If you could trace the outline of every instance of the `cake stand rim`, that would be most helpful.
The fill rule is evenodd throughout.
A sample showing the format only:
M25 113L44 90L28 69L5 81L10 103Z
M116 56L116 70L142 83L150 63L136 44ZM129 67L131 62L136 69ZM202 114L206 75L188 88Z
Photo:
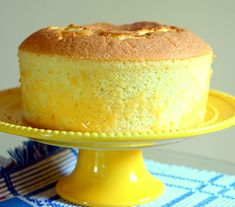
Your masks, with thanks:
M218 131L235 125L235 97L226 93L211 89L209 91L209 97L213 96L217 96L221 100L234 107L233 115L226 119L222 121L218 121L214 123L210 123L204 126L200 125L198 127L179 130L159 131L153 131L137 133L107 133L85 132L61 131L57 130L41 129L29 126L24 125L24 126L2 121L0 119L0 132L31 138L35 138L39 141L40 140L60 141L66 139L70 142L83 141L90 142L94 141L101 142L106 142L110 141L115 142L128 142L132 143L139 142L146 142L166 140L172 140L180 138L184 139L191 137L210 133ZM20 87L16 87L1 91L0 92L0 96L4 94L13 93L19 91Z

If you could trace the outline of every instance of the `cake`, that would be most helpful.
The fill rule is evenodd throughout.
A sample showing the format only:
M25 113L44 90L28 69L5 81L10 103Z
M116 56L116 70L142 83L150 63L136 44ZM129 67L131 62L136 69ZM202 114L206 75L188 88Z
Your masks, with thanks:
M164 25L154 22L138 22L133 24L115 25L104 23L99 23L81 26L71 25L64 27L51 26L37 31L24 40L19 47L20 81L22 100L23 119L33 127L57 130L88 132L141 132L162 130L179 129L193 127L203 121L206 111L210 80L212 72L211 65L213 58L213 52L209 45L193 33L180 27Z

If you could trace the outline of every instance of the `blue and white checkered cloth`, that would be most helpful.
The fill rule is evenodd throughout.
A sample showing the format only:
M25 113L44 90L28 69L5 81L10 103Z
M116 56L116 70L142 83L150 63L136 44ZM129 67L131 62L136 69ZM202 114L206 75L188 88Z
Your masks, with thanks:
M48 152L44 158L39 156L42 150L42 146L39 151L33 147L34 156L29 156L32 157L40 157L40 160L36 162L27 156L27 150L16 151L15 149L13 158L18 156L17 165L8 169L2 168L0 172L0 207L55 207L75 207L76 205L69 203L64 200L57 195L54 188L59 177L69 174L73 169L76 163L77 157L77 152L72 149L55 148ZM166 187L164 194L160 198L153 202L141 206L146 207L200 207L204 206L209 207L235 207L235 176L231 176L211 171L201 170L180 166L160 163L150 160L145 160L145 163L149 171L163 181ZM17 154L23 154L23 157L28 159L27 163L23 163L23 159Z

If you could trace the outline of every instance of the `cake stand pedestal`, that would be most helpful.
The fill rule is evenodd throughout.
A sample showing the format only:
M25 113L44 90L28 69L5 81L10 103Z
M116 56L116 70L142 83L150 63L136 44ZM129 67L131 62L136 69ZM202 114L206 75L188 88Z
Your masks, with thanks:
M145 203L157 199L163 192L163 183L149 174L143 163L142 150L80 150L76 167L72 174L61 179L56 186L56 190L59 195L65 199L75 203L91 206L128 206Z
M178 141L188 137L214 132L235 125L235 97L211 90L209 96L206 117L204 121L193 128L187 129L163 131L154 131L143 133L84 133L78 132L40 129L31 127L24 123L21 116L22 112L20 100L20 92L19 88L15 88L0 92L0 131L3 132L20 136L28 137L36 141L48 144L67 147L76 147L80 148L77 164L73 172L68 176L60 179L56 187L57 193L63 198L69 201L77 204L102 207L102 206L111 207L131 206L138 205L152 201L158 198L164 192L164 186L161 181L149 174L144 165L142 152L139 148L170 143Z

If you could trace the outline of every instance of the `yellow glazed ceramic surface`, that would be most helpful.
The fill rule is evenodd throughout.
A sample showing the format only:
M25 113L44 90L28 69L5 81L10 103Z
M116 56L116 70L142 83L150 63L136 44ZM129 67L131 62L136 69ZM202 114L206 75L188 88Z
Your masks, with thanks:
M184 138L214 132L235 125L235 97L219 92L212 90L210 90L209 98L207 106L207 112L205 121L193 128L188 128L180 130L159 131L152 131L141 133L94 133L66 131L51 130L34 128L26 124L22 121L21 98L19 88L11 89L0 92L0 131L21 136L28 137L42 142L70 147L88 148L111 149L115 148L117 149L149 146L171 142L180 138Z
M58 183L56 187L56 192L65 199L74 203L92 206L99 206L97 207L105 206L109 207L114 206L118 207L125 206L129 206L146 203L156 199L163 193L163 183L150 175L144 165L141 150L80 150L78 158L78 163L74 171L70 176L62 178Z
M57 185L56 190L63 198L74 203L79 204L102 207L102 206L111 207L132 206L149 202L159 197L163 192L163 184L158 180L148 173L143 163L142 152L139 150L122 150L124 149L151 146L159 144L164 144L188 137L214 132L235 125L235 97L211 90L209 96L206 118L203 122L196 127L179 130L159 131L151 131L147 133L88 133L60 131L34 128L25 124L22 120L21 99L20 90L16 88L0 92L0 131L21 136L29 137L37 141L60 146L85 148L80 151L78 161L74 172L70 175L60 180ZM108 150L96 150L98 149L110 149ZM115 149L123 149L121 150L113 150Z

